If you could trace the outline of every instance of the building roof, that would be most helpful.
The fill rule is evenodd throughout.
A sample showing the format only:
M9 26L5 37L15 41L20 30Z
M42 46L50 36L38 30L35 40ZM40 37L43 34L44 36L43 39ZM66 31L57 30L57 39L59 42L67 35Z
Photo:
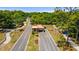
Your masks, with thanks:
M41 25L37 25L38 28L45 28Z
M41 25L33 25L32 28L45 28Z
M37 28L37 26L32 26L32 28Z

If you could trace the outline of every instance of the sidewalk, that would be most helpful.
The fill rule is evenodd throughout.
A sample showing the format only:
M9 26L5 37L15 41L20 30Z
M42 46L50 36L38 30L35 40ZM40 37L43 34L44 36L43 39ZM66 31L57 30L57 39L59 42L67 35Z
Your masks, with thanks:
M72 41L69 41L69 42L73 48L75 48L78 52L79 50L79 46ZM63 34L64 37L67 41L67 36Z
M73 48L75 48L78 52L79 50L79 46L72 41L69 41L69 42ZM66 40L67 40L67 36L64 34L62 34ZM54 28L57 29L57 28L54 24Z
M13 29L9 30L8 28L9 32L6 32L5 35L5 40L0 46L0 47L4 46L10 42L11 40L11 34L10 36L11 32L17 31L24 28L26 25L26 23L23 24L25 25L21 27L16 29Z
M12 32L8 32L6 33L5 34L5 40L0 46L0 47L4 46L10 42L11 40L11 38L10 33Z

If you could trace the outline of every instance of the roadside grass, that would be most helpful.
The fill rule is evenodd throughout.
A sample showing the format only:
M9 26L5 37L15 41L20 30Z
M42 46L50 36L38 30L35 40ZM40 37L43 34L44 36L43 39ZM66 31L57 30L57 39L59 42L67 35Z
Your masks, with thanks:
M0 32L0 43L4 38L4 33L2 32Z
M19 31L21 30L13 32L11 34L12 41L10 41L14 44L16 41L20 36L23 32L24 31Z
M6 45L0 48L1 51L9 51L12 47L14 44L18 39L22 33L24 31L15 31L11 33L11 38L12 38L10 42Z
M55 42L59 42L57 41L60 40L62 36L57 30L56 32L56 28L55 30L52 25L43 25L46 26L46 27L55 40Z
M38 41L38 33L33 31L32 32L31 37L30 37L28 45L26 50L29 51L38 51L39 50Z
M61 51L75 51L75 49L70 45L68 45L68 44L63 36L60 32L59 33L57 29L56 29L51 25L44 25L48 30L49 31L51 35L54 39Z
M27 26L28 22L26 22L26 27L23 27L23 29L20 29L16 31L11 32L11 41L7 44L4 46L0 47L0 51L9 51L15 43L19 38L23 32L24 30ZM0 38L1 38L1 37L0 36Z

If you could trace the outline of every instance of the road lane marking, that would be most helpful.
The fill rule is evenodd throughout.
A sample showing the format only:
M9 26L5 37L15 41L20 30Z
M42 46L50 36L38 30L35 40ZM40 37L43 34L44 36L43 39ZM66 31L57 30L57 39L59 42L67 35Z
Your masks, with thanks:
M45 41L44 43L44 36L43 38L42 33L39 34L40 40L40 44L39 42L40 47L39 45L40 51L45 51L46 46L44 46ZM42 44L42 45L41 46L41 44ZM41 49L41 47L42 47L42 48Z
M12 51L21 38L27 29L28 29L29 25L28 23L28 25L25 29L24 31L19 38L15 43L11 49L10 51Z
M44 35L44 41L46 44L46 46L47 50L45 51L49 51L50 49L50 44L49 46L50 42L48 40L47 34L45 32L43 32L43 35L45 33L46 35L47 36Z
M24 31L19 38L15 43L11 49L12 52L13 49L16 45L20 39L23 35L25 31Z
M52 39L54 44L57 48L58 52L60 50L56 43L55 42L53 38L47 29L46 29L49 35Z
M50 47L52 50L56 50L55 49L58 50L55 48L55 45L53 41L53 40L47 32L48 31L44 32L47 34L48 40L49 41L51 46ZM53 48L53 49L52 49L52 48Z
M38 39L39 45L39 52L40 50L40 34L37 35L39 35Z
M29 37L27 41L27 44L25 45L27 45L24 50L25 52L27 49L27 47L31 36L32 32L32 27L31 30Z
M48 43L47 43L46 37L44 36L45 35L44 32L40 33L40 38L42 41L43 45L42 45L43 47L42 47L44 49L44 51L48 51L49 49L48 49ZM41 45L40 45L41 46ZM42 50L43 51L43 50Z

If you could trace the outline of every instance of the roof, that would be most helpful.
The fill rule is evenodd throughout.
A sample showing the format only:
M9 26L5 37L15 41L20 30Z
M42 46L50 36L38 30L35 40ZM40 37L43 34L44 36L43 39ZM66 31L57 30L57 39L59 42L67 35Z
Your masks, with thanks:
M32 26L32 28L37 28L37 26Z
M45 28L41 25L37 25L38 28Z
M32 28L45 28L41 25L33 25Z

